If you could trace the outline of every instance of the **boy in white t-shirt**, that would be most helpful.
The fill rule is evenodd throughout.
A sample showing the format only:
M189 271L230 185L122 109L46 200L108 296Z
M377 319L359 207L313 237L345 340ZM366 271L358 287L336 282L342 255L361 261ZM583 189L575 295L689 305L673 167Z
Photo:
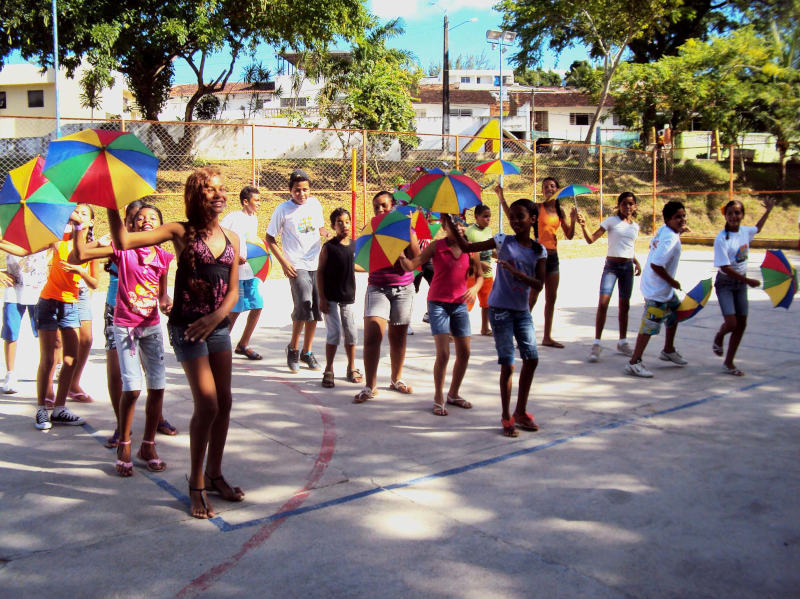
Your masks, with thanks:
M641 290L645 300L645 307L633 354L624 371L626 374L650 379L654 374L645 368L641 359L651 336L658 334L662 321L666 327L664 348L659 357L662 361L670 361L680 366L684 366L688 363L677 351L674 346L674 341L677 330L677 318L674 310L681 304L674 289L681 289L680 283L674 279L681 252L680 233L684 231L686 224L686 212L682 202L670 201L663 208L662 212L665 224L659 229L651 240L647 262L642 273Z
M247 260L246 242L258 240L258 223L257 212L260 205L260 197L259 190L252 186L246 186L240 192L239 197L242 209L227 214L219 224L224 228L230 229L238 235L240 241L239 264L239 299L229 315L229 327L231 332L240 313L248 312L246 323L240 339L235 348L234 353L244 356L251 360L261 360L262 356L249 346L251 337L257 325L263 306L263 299L258 279L254 275L253 271Z
M310 195L310 179L303 170L295 170L290 175L289 186L291 198L278 206L272 216L266 232L266 239L271 251L282 267L285 275L289 278L293 301L291 341L287 347L287 366L292 373L299 372L299 362L303 361L310 370L321 370L320 366L312 351L312 346L317 323L321 318L316 281L316 273L321 247L320 236L329 237L329 232L325 229L321 204L316 198ZM301 353L298 347L301 331L305 333ZM277 245L277 236L282 236L282 248Z

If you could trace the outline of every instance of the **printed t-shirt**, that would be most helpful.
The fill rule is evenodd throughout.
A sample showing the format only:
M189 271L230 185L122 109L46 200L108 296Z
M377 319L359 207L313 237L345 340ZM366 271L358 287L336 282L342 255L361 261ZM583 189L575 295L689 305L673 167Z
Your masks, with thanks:
M745 276L747 269L747 262L749 254L749 244L757 233L759 228L752 226L740 226L738 232L731 232L721 231L716 237L714 243L714 267L729 266L739 274ZM720 268L719 272L725 274Z
M453 254L445 239L434 240L435 248L433 258L434 275L429 288L427 300L454 303L460 302L467 289L466 284L466 275L469 268L469 253L463 251L457 260Z
M313 271L317 270L319 254L321 250L320 230L324 225L321 205L315 197L309 196L304 204L300 205L291 200L287 200L278 206L273 214L267 229L267 233L276 239L281 234L282 251L295 268L304 270Z
M608 256L631 259L635 257L635 243L639 230L639 224L634 222L629 223L618 216L614 215L602 221L599 226L605 230L608 234Z
M15 285L5 288L4 301L8 303L16 303L22 305L35 305L38 301L41 291L47 280L48 272L49 250L47 249L20 258L9 253L6 258L7 273L15 279Z
M557 247L557 240L556 233L561 223L561 220L557 212L549 213L543 204L539 204L538 219L538 241L549 251L556 251Z
M155 325L160 322L158 309L159 283L162 274L167 271L170 262L174 256L156 245L154 257L148 261L150 251L149 247L126 250L114 250L113 260L118 269L118 291L114 314L114 325L127 327L145 327Z
M41 292L41 298L56 300L65 303L76 303L78 299L79 283L83 278L78 274L70 273L64 270L61 264L62 260L66 262L72 249L72 240L69 241L61 241L56 244L56 250L53 254L47 280ZM84 269L88 267L91 276L96 276L95 269L95 262L91 260L80 265Z
M471 224L465 231L465 235L468 241L472 243L480 242L492 238L492 232L489 226L482 229L477 226L477 224ZM491 279L494 275L494 265L492 255L492 250L480 251L480 261L484 267L483 277Z
M536 266L539 260L547 258L547 250L540 244L538 252L535 247L526 247L520 244L514 235L507 235L500 233L494 236L497 247L498 260L503 260L530 277L536 277ZM530 286L523 282L516 279L504 268L498 268L493 286L489 296L489 307L513 310L528 310L528 301Z
M650 242L648 258L642 273L640 287L642 294L646 300L665 302L669 301L675 293L674 289L652 269L652 265L662 266L670 276L674 279L681 252L681 243L679 234L666 225L662 225Z
M242 210L229 213L225 216L220 223L223 228L227 228L236 233L240 241L240 246L239 250L240 258L247 259L246 241L258 241L258 219L256 214L247 214ZM247 262L239 266L239 281L254 279L254 274L252 268Z

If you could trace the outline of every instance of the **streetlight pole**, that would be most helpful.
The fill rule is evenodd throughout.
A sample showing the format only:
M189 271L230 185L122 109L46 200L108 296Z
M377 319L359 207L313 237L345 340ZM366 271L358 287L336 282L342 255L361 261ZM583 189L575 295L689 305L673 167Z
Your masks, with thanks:
M449 22L447 13L445 13L443 20L443 60L442 83L442 150L445 152L449 150L450 116L449 70Z
M54 64L55 103L56 129L56 138L61 137L60 114L59 89L58 81L59 65L58 40L57 19L57 0L52 0L51 3L53 26L53 42Z

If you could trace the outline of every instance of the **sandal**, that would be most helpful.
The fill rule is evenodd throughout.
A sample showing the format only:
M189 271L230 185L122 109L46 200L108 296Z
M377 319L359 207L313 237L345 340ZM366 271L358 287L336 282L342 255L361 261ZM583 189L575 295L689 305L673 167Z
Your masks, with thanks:
M712 344L712 350L714 354L720 357L724 356L723 355L723 346L715 341Z
M115 430L111 437L107 438L104 444L105 448L116 448L119 443L119 435L118 430Z
M78 403L90 403L94 402L93 398L88 394L84 392L80 392L76 393L72 392L68 392L67 397L67 401L72 401Z
M433 409L432 411L434 415L441 416L447 416L448 412L444 405L434 402L433 405Z
M127 462L120 460L119 455L115 463L116 473L121 477L131 477L133 474L133 463L129 461ZM118 441L118 445L117 449L119 452L119 446L123 446L132 444L130 440L126 441Z
M321 382L322 387L328 388L332 388L335 386L334 377L334 373L331 371L326 371L323 373L322 384Z
M191 493L199 493L203 511L195 511L195 509L190 507L190 515L195 518L202 519L207 519L214 518L215 514L207 501L206 492L206 488L193 488L189 482L190 503L191 505Z
M446 400L448 404L454 405L464 409L472 409L472 404L468 401L463 398L457 396L455 397L450 396L448 392Z
M262 356L258 353L249 347L242 348L237 346L234 351L235 354L246 356L250 360L261 360Z
M232 502L240 502L244 500L245 493L243 491L240 487L233 487L226 481L222 475L218 477L210 477L206 472L204 475L205 479L206 491L210 485L210 490L218 495L224 500Z
M729 375L740 377L745 376L744 372L735 367L723 367L723 372Z
M149 472L161 472L166 470L167 466L165 462L159 458L146 459L142 456L141 447L137 453L136 457L143 462L145 462L145 466ZM155 452L155 441L150 441L142 440L142 445L152 445Z
M406 384L401 380L396 381L392 381L390 385L390 389L403 394L409 394L413 393L412 388Z
M501 422L503 429L503 435L509 437L518 437L519 433L515 426L514 416L513 415L507 420L501 418Z
M363 381L363 377L361 372L357 368L352 370L348 370L347 375L347 381L353 383L359 384Z
M178 434L178 429L174 426L170 424L167 420L162 418L157 428L158 433L170 436L174 436Z
M522 415L514 414L513 417L517 427L524 429L522 430L534 431L534 432L539 430L538 426L535 422L533 417L530 413L526 412Z
M359 404L363 403L377 395L377 391L365 386L354 398L353 403Z

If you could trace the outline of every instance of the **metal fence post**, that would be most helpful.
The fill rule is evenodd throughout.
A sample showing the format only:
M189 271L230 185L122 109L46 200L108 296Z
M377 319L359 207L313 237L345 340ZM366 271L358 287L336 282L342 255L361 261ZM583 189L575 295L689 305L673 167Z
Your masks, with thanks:
M365 218L365 223L367 219L367 134L366 130L362 130L362 174L363 196L363 206Z
M538 139L534 138L533 143L533 155L532 160L533 164L532 166L533 188L533 194L534 202L536 201L537 187L537 176L538 178L537 169L537 143Z
M603 146L600 144L598 154L599 176L599 219L602 220L603 216Z
M656 207L657 185L657 151L655 146L654 146L651 153L652 169L652 234L655 234L656 228Z
M459 141L459 137L457 134L455 137L455 149L456 169L460 171L460 162Z
M351 178L352 186L351 209L352 218L351 235L354 240L356 236L357 226L356 199L357 197L357 150L354 146L352 149L352 166L351 170L352 174L352 180Z

